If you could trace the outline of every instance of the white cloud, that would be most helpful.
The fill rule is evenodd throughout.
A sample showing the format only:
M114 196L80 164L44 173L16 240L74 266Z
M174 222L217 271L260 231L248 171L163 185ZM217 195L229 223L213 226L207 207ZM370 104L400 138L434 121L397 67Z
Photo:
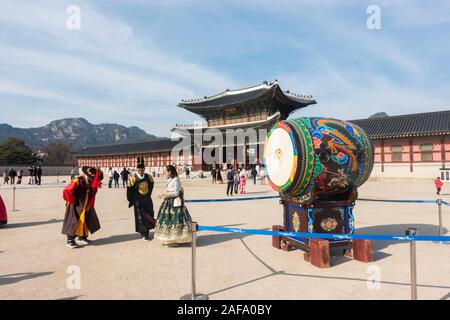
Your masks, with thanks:
M0 94L16 95L51 100L62 103L64 108L77 108L81 112L108 112L110 116L142 111L150 111L154 117L170 108L173 110L172 116L177 119L176 104L182 98L202 95L206 92L220 90L233 85L233 81L226 76L204 67L161 52L151 42L140 39L135 35L132 27L123 21L99 14L86 2L80 2L82 25L82 30L67 30L65 22L67 16L66 9L69 2L44 1L40 2L4 1L0 3L0 11L9 13L0 16L0 25L6 26L9 31L19 34L25 32L40 40L35 43L18 42L12 37L0 35L0 70L3 80ZM167 132L168 127L160 129L159 133Z

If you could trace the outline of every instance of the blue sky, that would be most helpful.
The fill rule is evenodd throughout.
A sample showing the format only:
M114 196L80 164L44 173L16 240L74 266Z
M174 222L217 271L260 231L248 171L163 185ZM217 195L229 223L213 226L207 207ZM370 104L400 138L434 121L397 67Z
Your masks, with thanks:
M129 126L135 125L160 136L170 136L169 129L177 123L190 123L200 118L175 106L183 98L192 98L215 94L227 88L235 89L277 79L283 89L314 96L319 103L295 113L294 116L326 116L347 119L365 118L375 112L384 111L391 115L408 113L447 110L450 106L450 1L322 0L236 1L164 0L92 1L36 1L0 0L0 122L20 127L42 126L52 120L70 117L84 117L92 123L114 122ZM377 5L381 11L381 30L369 30L366 25L368 5ZM81 30L69 30L66 26L68 5L76 5L80 7Z

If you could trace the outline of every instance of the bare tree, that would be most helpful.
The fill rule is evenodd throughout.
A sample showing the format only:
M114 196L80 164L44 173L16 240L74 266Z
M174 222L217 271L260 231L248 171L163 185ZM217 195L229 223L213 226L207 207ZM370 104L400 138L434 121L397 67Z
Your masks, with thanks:
M69 153L71 146L66 143L58 141L50 141L43 147L42 151L45 155L44 157L44 161L46 164L57 165L62 165L67 164L72 161Z

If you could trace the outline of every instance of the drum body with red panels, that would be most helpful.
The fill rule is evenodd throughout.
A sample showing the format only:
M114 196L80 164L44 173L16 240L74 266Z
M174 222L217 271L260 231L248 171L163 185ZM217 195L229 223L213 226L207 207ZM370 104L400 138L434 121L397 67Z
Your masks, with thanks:
M354 187L359 187L368 179L373 167L373 147L366 133L360 127L348 122L334 119L320 118L300 118L278 122L268 133L265 148L265 163L270 185L283 195L294 197L300 197L312 189L317 197L323 196L336 195L340 193L346 193Z

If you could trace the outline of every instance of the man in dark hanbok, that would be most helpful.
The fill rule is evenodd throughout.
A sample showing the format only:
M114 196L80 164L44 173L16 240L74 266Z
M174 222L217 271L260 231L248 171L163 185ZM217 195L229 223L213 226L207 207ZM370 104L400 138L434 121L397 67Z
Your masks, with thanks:
M128 182L127 193L127 198L129 203L129 207L134 207L135 223L135 228L136 232L140 233L143 239L147 241L150 240L149 235L149 231L155 227L156 221L154 218L154 213L153 204L151 196L154 185L154 181L152 177L145 173L145 166L143 158L138 158L138 162L136 171L130 178Z

